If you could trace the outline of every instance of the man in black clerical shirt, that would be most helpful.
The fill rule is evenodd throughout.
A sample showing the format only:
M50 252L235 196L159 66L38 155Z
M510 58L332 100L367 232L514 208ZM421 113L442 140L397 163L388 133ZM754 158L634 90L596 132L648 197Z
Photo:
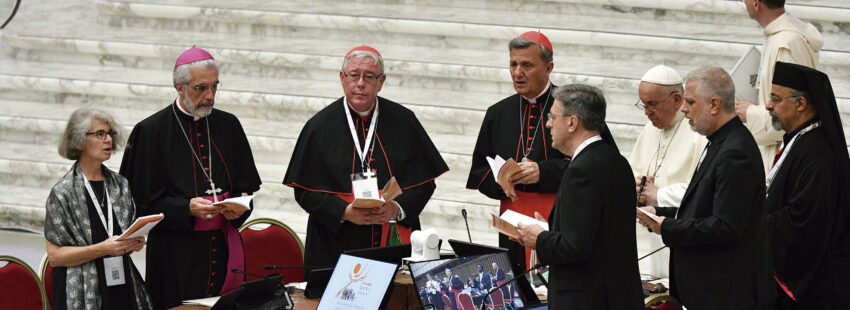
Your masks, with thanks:
M606 102L600 89L591 86L575 84L559 87L555 93L555 102L550 109L546 126L551 129L553 146L565 154L572 156L572 161L563 175L553 209L549 216L549 230L545 231L537 224L525 225L520 223L517 228L521 245L537 250L541 263L550 266L548 298L550 309L643 309L642 295L638 270L636 236L632 211L636 203L632 173L627 161L614 146L603 141L602 133L605 127Z
M233 267L244 270L244 257L241 239L237 230L249 216L251 211L231 211L213 203L231 197L246 195L259 190L261 183L246 136L238 119L232 114L213 108L216 90L219 84L217 63L207 51L194 47L187 50L178 57L174 70L173 81L178 97L173 103L137 124L130 135L120 171L128 180L136 203L139 216L164 213L165 219L149 233L147 256L146 281L156 310L179 306L183 300L218 296L238 288L244 280L244 275L232 272Z
M757 145L752 135L735 114L735 90L731 78L723 69L715 67L702 67L688 73L682 109L692 129L709 140L681 202L680 207L642 207L647 211L661 216L655 219L636 211L641 223L651 228L653 232L660 234L664 243L671 249L670 266L670 292L689 310L712 309L770 309L775 298L772 280L772 265L767 241L764 206L764 171Z
M776 62L769 101L766 106L776 130L785 130L782 147L775 159L766 181L768 187L765 205L767 212L767 224L774 262L778 309L850 309L850 239L847 228L848 202L847 188L850 165L840 116L828 77L819 71L796 64Z
M380 246L385 239L388 219L398 220L402 242L409 243L409 232L420 228L419 216L437 186L434 179L447 171L448 167L413 112L399 104L377 96L388 76L384 73L383 59L378 51L368 46L359 46L346 53L339 75L344 95L309 119L301 131L282 184L293 188L296 201L309 215L307 227L305 266L333 266L342 252L346 250ZM383 187L394 176L403 192L398 198L375 209L355 208L351 203L356 196L374 192Z

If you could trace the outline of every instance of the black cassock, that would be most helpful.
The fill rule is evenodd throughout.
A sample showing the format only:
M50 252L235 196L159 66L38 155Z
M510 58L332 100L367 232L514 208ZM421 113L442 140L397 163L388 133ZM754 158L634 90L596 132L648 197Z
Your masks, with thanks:
M828 309L827 304L820 304L828 298L830 273L843 272L843 278L848 280L847 268L839 265L850 263L846 261L838 262L831 255L841 244L836 242L841 238L840 232L843 227L839 225L842 213L839 207L844 205L840 201L840 191L848 189L841 187L840 169L829 140L822 126L800 136L790 149L769 188L765 203L768 215L767 222L777 279L783 282L796 298L798 306L807 309ZM785 135L786 145L798 130ZM779 291L779 296L784 298L785 291Z
M340 98L317 113L303 126L282 184L294 188L295 198L303 209L309 213L306 242L305 266L334 266L341 253L346 250L379 246L382 238L382 225L356 225L350 222L340 223L347 203L344 199L352 199L350 174L362 172L361 162L353 142L346 116L343 98ZM402 228L420 229L419 215L436 188L434 179L448 171L448 167L413 112L397 103L379 97L377 122L374 141L368 156L371 169L377 172L378 187L382 188L391 177L395 177L404 192L397 200L407 217L399 223L403 241L407 238ZM364 145L372 116L361 117L352 109L351 114L360 145Z
M212 170L212 180L217 188L234 196L257 191L261 183L246 136L237 118L232 114L214 109L210 115L197 121L180 111L174 103L137 124L130 135L119 172L128 179L139 216L164 213L166 218L150 232L147 243L146 268L146 280L155 308L162 309L180 305L183 300L219 295L227 274L228 248L223 230L195 230L196 218L189 214L189 202L191 198L209 196L210 181L202 171ZM251 214L249 210L236 220L224 220L224 224L238 229ZM201 165L191 151L186 136L192 141L192 147L200 158ZM210 154L212 158L212 167L208 167Z

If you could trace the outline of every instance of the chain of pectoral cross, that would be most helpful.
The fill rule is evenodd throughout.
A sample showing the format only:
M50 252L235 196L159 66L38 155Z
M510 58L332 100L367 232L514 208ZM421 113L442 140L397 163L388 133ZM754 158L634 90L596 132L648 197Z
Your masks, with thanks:
M210 182L210 189L203 192L212 196L215 202L218 202L218 195L222 192L222 188L216 188L215 184L212 178L212 158L211 151L212 147L211 143L211 132L208 119L204 118L207 131L207 135L208 141L207 145L208 149L208 163L209 173L203 169L200 170ZM172 105L172 110L176 120L183 134L194 157L197 161L201 168L203 168L203 164L197 153L195 152L194 147L188 135L180 122L175 108Z

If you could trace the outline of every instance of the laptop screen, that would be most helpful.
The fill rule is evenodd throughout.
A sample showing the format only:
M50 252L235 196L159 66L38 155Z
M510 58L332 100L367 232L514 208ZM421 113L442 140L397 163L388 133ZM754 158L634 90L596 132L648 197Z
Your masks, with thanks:
M410 271L421 305L431 304L437 309L448 307L455 309L465 309L471 306L477 310L484 303L491 307L504 307L508 305L513 308L523 307L523 301L516 289L516 285L512 282L495 292L496 287L512 280L514 276L511 270L507 253L501 253L460 257L448 259L409 263ZM491 296L485 297L489 291Z

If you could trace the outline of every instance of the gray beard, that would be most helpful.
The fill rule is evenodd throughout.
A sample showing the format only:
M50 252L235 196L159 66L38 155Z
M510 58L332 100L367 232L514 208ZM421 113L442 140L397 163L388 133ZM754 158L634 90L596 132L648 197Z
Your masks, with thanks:
M211 114L212 108L211 106L202 108L190 100L188 95L184 93L183 98L182 98L187 109L187 112L195 117L202 118L206 117Z
M772 127L778 131L782 131L783 130L782 125L779 121L778 117L773 112L769 112L770 118L771 116L771 121Z

